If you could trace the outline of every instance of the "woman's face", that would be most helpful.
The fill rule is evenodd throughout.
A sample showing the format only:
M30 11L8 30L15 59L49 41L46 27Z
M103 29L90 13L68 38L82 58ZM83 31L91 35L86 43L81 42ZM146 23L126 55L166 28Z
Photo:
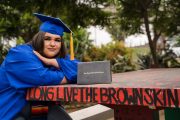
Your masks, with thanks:
M61 36L49 33L45 33L44 42L44 47L43 52L46 57L50 58L54 58L59 52L61 47L61 43L62 41Z

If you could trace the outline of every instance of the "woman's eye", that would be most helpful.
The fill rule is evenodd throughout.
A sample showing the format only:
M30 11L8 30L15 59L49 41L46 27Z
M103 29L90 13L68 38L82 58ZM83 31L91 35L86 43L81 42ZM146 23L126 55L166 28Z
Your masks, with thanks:
M54 41L58 42L61 42L61 39L57 39Z
M51 38L49 37L47 37L43 40L51 40Z

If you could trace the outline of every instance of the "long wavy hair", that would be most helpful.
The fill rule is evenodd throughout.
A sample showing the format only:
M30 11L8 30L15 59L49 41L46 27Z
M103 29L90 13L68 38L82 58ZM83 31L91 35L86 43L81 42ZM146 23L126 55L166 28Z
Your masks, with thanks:
M44 46L44 42L45 32L40 31L36 34L35 34L32 40L32 41L29 42L29 44L31 44L35 51L39 52L42 56L45 56L43 52ZM58 53L55 57L58 57L65 58L66 54L66 51L64 42L62 39L60 51Z

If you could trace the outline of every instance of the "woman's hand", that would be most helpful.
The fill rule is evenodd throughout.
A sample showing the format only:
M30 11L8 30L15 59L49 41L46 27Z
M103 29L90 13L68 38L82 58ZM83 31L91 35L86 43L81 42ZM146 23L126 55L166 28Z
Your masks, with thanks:
M51 59L44 57L36 51L33 50L34 54L46 65L51 66L53 66L59 69L60 68L56 60L57 59Z
M66 78L64 77L60 84L67 84L68 82Z

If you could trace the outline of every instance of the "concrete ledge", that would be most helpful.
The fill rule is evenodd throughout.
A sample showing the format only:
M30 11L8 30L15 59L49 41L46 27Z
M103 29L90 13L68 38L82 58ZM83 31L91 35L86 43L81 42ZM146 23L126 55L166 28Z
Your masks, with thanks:
M73 112L69 113L69 114L72 118L74 120L112 120L110 119L114 118L114 113L113 109L107 107L99 104L97 105L96 105L83 109Z

